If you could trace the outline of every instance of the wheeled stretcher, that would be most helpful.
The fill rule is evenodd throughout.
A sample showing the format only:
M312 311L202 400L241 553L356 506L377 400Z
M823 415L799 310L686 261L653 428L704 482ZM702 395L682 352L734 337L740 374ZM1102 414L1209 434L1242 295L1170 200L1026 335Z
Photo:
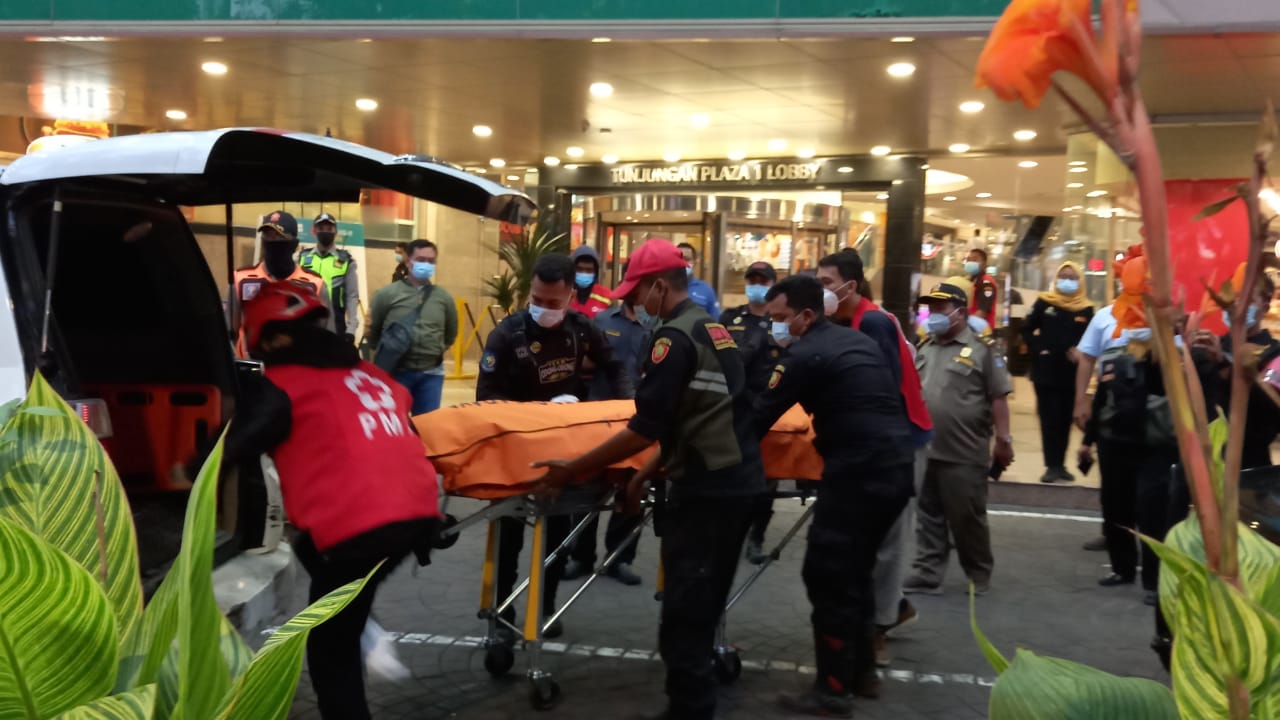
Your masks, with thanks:
M554 496L533 494L535 479L542 473L529 467L536 460L574 457L601 443L623 428L635 411L631 401L608 401L570 404L495 402L474 403L445 408L414 419L448 496L491 501L487 507L459 521L451 521L445 531L446 539L482 522L487 528L478 616L487 622L485 668L494 676L502 676L514 666L514 640L518 635L527 650L531 705L540 711L554 707L561 697L560 687L542 664L541 653L544 634L612 566L625 548L636 542L655 512L651 500L645 502L642 516L623 543L605 558L550 616L543 618L542 591L546 569L569 550L593 518L613 505L617 479L643 466L653 449L621 462L597 481L568 488ZM797 406L784 416L761 442L768 477L816 481L821 476L822 462L813 447L810 420ZM533 526L528 577L516 585L508 597L497 597L498 520L515 517ZM578 518L559 547L547 548L547 518L563 514ZM717 668L733 669L735 679L741 667L736 651L727 644L722 619L716 655ZM523 619L519 626L504 619L503 614L525 595ZM730 608L748 589L770 563L764 563L741 585L728 604ZM775 559L808 518L807 512L770 555ZM731 679L724 670L721 679Z

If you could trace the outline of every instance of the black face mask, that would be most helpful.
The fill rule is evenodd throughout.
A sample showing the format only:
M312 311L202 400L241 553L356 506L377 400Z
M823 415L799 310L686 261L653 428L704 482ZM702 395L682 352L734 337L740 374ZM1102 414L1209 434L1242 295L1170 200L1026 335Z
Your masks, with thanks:
M262 248L265 267L268 273L275 279L284 279L291 275L295 267L293 256L296 247L295 243L283 242L264 242Z
M317 241L319 245L326 247L332 246L336 238L336 232L326 232L317 232L316 235Z

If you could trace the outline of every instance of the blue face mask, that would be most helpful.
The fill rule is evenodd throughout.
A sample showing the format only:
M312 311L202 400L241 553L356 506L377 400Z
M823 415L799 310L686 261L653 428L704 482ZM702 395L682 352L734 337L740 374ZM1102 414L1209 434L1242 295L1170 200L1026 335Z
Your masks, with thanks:
M951 319L949 314L931 312L925 322L925 328L928 333L932 335L939 335L944 334L951 328Z
M595 273L589 273L577 272L575 275L575 283L578 288L583 289L591 288L595 283Z
M421 281L427 281L433 279L435 272L435 263L419 261L412 261L411 273L415 279Z
M771 324L771 334L774 340L780 345L785 347L794 342L797 338L790 333L788 322L773 321Z
M1250 306L1246 312L1246 329L1255 327L1258 323L1258 315L1259 311L1257 306ZM1229 329L1231 326L1231 322L1228 310L1222 310L1222 318L1224 323Z
M964 264L964 270L967 275L973 277L978 275L981 270L981 267L979 263L975 261L966 261Z
M636 317L636 321L641 325L647 328L653 328L656 324L654 317L648 313L642 305L634 305L633 310Z
M1080 286L1079 281L1077 280L1066 278L1059 278L1056 282L1056 287L1059 292L1065 295L1073 295L1079 290Z
M693 273L692 267L687 265L686 270L686 275L687 277L691 277Z
M750 304L761 304L765 302L769 287L765 285L747 285L745 289L746 296Z

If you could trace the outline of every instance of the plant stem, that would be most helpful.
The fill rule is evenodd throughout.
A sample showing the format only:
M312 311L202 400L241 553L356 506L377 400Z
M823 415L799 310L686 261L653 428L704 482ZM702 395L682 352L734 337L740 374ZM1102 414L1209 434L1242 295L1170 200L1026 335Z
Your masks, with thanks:
M1230 720L1250 720L1250 699L1248 687L1244 686L1240 679L1232 675L1228 675L1226 691L1228 702Z

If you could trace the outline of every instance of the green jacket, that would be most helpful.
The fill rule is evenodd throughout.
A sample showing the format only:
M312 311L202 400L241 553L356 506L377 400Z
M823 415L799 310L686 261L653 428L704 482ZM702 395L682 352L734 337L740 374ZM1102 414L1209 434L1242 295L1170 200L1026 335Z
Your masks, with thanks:
M397 370L422 371L435 369L442 363L446 352L456 342L458 331L458 319L454 300L448 292L437 285L433 287L430 295L413 325L413 342ZM420 304L422 289L414 286L406 279L387 286L376 292L371 301L370 323L368 338L372 347L376 348L387 323L396 321L415 311Z

